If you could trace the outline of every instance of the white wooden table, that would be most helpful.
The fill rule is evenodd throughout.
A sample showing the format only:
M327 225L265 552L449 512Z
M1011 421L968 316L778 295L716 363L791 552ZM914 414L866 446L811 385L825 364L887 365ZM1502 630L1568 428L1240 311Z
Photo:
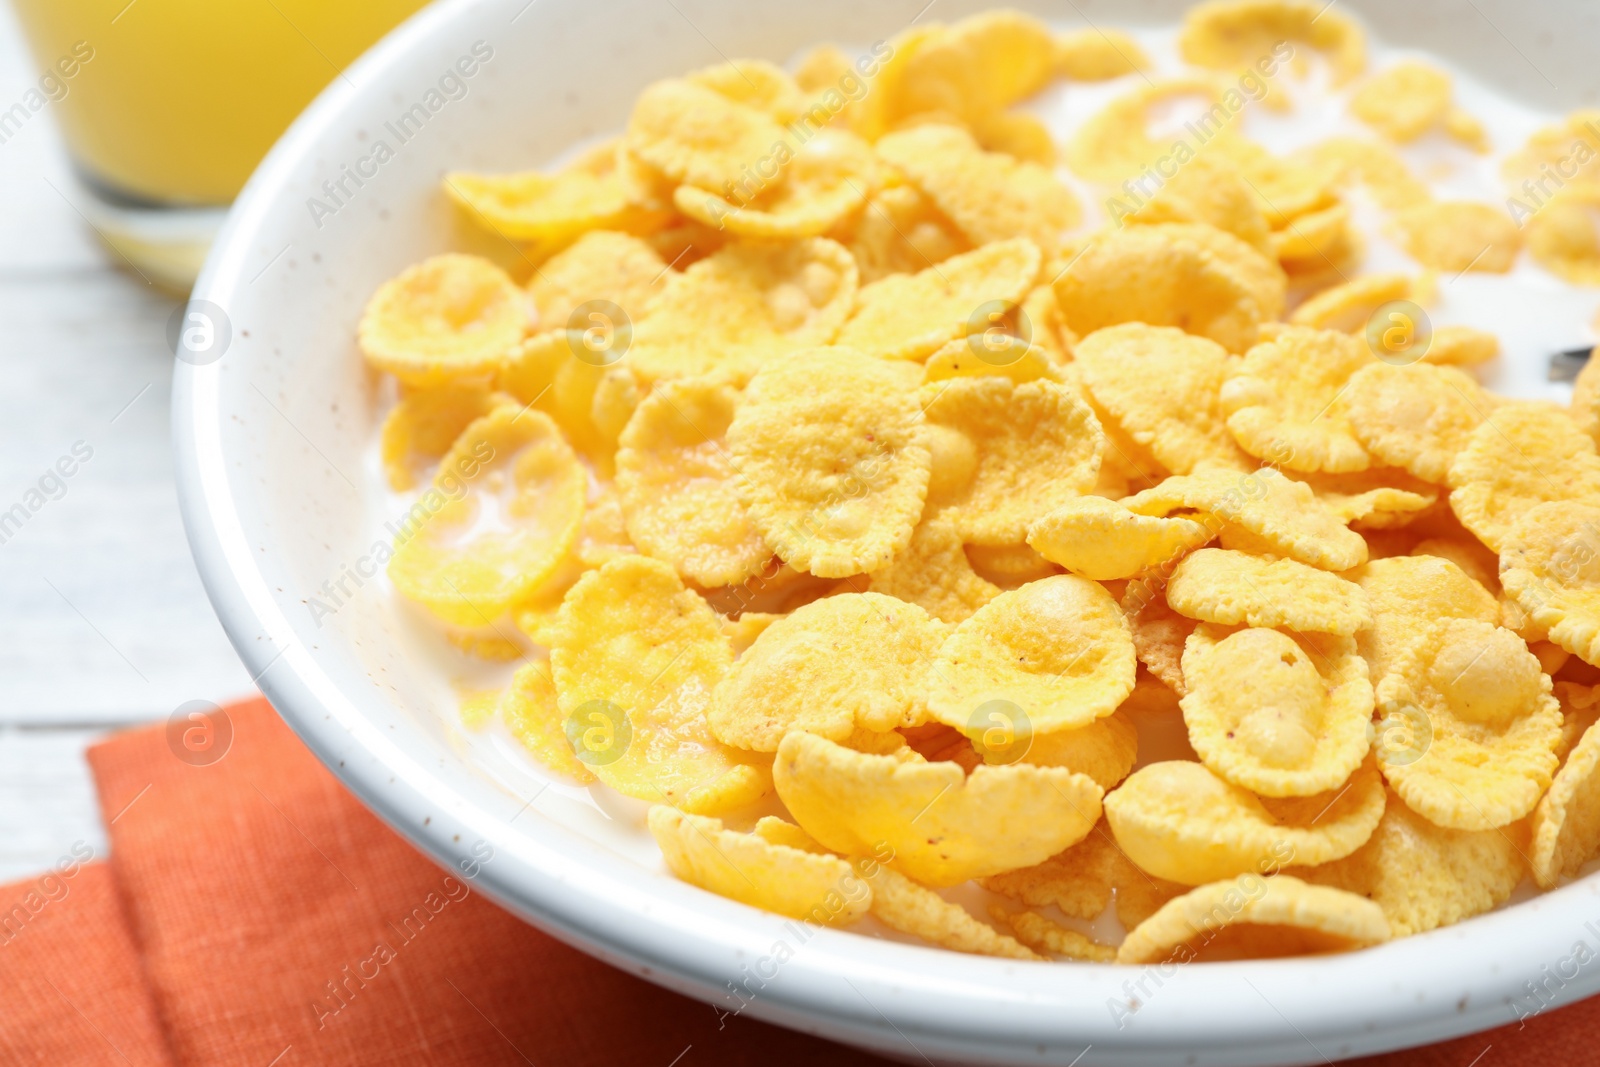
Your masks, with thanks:
M55 122L47 105L0 146L0 882L22 877L50 865L80 839L104 855L105 841L83 752L95 739L123 725L165 718L187 700L222 703L254 691L217 622L195 571L177 510L169 444L170 357L164 326L177 301L145 284L102 247L69 199L73 194ZM0 1L0 111L18 100L39 75L8 5ZM44 494L30 497L29 490L79 441L93 453L60 488L47 478ZM5 511L45 498L20 526L4 524Z

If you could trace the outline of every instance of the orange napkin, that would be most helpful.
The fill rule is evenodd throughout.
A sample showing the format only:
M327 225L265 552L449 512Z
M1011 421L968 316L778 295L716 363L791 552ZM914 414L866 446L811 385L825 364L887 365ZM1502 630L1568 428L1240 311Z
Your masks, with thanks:
M316 761L262 700L228 708L235 736L224 758L207 767L176 759L159 726L114 736L89 753L112 843L110 863L64 861L54 873L0 890L0 1063L132 1067L304 1067L311 1065L677 1065L877 1064L885 1061L684 999L590 958L517 920L433 864L376 819ZM1584 1062L1600 1009L1598 999L1490 1033L1360 1063L1467 1066L1488 1046L1485 1067Z

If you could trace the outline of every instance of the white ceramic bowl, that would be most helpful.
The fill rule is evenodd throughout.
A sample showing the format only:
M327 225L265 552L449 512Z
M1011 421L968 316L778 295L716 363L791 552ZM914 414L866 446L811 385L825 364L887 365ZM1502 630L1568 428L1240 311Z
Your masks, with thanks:
M613 964L690 995L735 1008L730 982L760 987L749 1014L917 1062L1134 1064L1315 1062L1433 1040L1514 1020L1532 981L1565 1002L1600 989L1600 965L1562 966L1580 940L1599 951L1600 884L1593 879L1441 931L1338 957L1159 969L1003 962L825 930L801 942L793 924L677 882L662 871L633 805L588 803L580 790L550 785L509 747L458 730L448 682L418 649L415 624L363 575L385 504L370 462L378 390L352 344L360 308L377 285L409 263L467 240L436 188L446 168L511 170L548 161L577 140L619 128L644 83L737 54L782 59L823 38L867 43L899 32L925 0L884 5L841 0L759 5L745 0L454 0L423 10L334 82L274 149L238 201L194 292L231 318L232 344L217 362L179 365L173 407L182 505L196 559L224 626L268 697L323 761L388 822L440 862L454 866L493 851L476 878L481 889L531 922ZM1600 95L1600 70L1589 54L1599 20L1592 4L1430 0L1405 4L1350 2L1378 35L1410 41L1455 60L1493 84L1552 110ZM1060 6L1023 4L1066 24L1171 21L1183 3L1062 1ZM391 127L472 50L482 41L464 97L446 100L402 145ZM925 17L951 19L985 4L945 0ZM341 607L318 620L307 605L314 594ZM378 139L397 149L381 166L370 158ZM794 954L778 967L769 962L781 942Z

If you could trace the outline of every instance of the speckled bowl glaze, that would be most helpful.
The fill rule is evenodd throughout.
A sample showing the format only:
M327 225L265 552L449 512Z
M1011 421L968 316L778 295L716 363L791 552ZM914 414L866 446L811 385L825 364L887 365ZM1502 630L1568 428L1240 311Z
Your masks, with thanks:
M1600 990L1600 884L1592 879L1438 932L1339 957L1165 968L1028 964L967 956L831 930L813 932L674 880L663 871L637 809L549 782L507 746L459 730L449 679L416 649L415 625L371 576L385 499L371 457L380 392L352 343L365 297L405 265L448 247L494 249L464 230L436 190L446 168L512 170L548 161L578 140L621 127L636 92L648 81L737 54L783 59L823 38L867 43L898 33L926 2L654 0L450 0L419 13L333 82L274 149L238 200L194 292L231 320L231 342L218 360L180 363L172 405L181 502L195 556L223 625L269 699L325 764L402 835L530 922L632 973L729 1009L920 1063L1305 1064L1434 1040L1511 1021L1536 1007L1528 982L1561 1003ZM1377 36L1422 43L1510 92L1552 109L1600 96L1600 68L1589 55L1600 15L1594 4L1481 0L1351 3ZM1068 25L1174 20L1182 3L1068 0L1022 5ZM982 5L945 0L928 16L950 20ZM627 1005L605 1005L596 1018L625 1020Z

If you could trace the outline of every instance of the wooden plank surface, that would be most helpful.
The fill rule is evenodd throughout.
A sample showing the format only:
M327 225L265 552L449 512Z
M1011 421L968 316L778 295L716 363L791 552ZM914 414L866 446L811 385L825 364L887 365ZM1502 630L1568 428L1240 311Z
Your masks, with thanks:
M0 332L0 882L43 870L81 840L105 852L83 749L92 739L121 724L165 718L177 705L196 698L221 703L254 691L212 613L194 568L177 511L169 442L171 361L164 326L177 301L141 280L101 247L72 200L76 194L48 105L0 148ZM8 4L0 4L0 109L21 98L39 76Z

